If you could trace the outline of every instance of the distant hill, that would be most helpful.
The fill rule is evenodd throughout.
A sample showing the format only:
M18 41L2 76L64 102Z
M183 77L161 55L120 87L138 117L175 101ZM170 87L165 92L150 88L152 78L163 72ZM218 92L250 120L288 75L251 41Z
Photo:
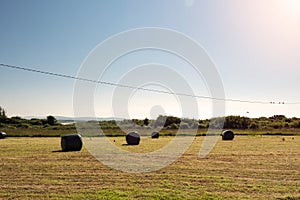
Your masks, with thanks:
M75 117L58 116L53 116L61 123L69 122L80 121L88 121L95 120L95 118L93 117L77 117L73 118ZM98 117L97 120L100 121L110 121L114 120L117 121L121 121L125 119L121 118L111 117L104 118ZM40 119L44 119L47 117L35 116L26 116L21 118L30 119L35 118Z

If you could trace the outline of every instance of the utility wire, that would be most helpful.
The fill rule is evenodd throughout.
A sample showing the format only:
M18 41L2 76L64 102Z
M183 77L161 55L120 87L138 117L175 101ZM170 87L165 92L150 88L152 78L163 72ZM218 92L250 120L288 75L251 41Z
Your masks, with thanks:
M241 99L221 98L212 97L199 95L195 95L183 93L172 92L155 89L144 88L140 87L133 86L114 83L110 82L100 81L84 78L68 75L39 70L31 68L24 67L0 63L1 68L2 67L9 68L19 70L47 75L59 77L64 78L77 80L89 82L106 85L114 86L118 87L134 89L144 91L160 93L167 94L183 96L188 97L192 97L202 99L206 99L217 100L233 102L245 103L262 104L300 104L300 102L288 103L283 102L279 102L269 101L271 102L263 101L242 100Z

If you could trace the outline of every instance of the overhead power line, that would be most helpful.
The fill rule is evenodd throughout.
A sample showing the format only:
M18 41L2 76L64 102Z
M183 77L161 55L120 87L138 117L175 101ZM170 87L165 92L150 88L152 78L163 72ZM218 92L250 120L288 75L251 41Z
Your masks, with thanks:
M115 83L103 81L94 80L90 79L73 76L69 75L51 72L39 70L31 68L24 67L6 64L0 63L0 66L3 67L19 70L47 75L52 76L64 78L77 80L90 82L94 83L99 84L114 86L118 87L127 88L144 91L160 93L166 94L177 95L202 99L206 99L217 100L233 102L245 103L262 104L300 104L300 102L288 103L283 102L265 101L242 100L241 99L221 98L198 95L197 95L182 93L173 92L160 90L156 89L152 89L139 87Z

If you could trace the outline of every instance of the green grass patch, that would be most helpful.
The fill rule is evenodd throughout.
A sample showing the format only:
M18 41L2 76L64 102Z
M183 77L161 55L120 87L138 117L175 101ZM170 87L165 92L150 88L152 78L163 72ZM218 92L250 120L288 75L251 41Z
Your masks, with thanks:
M63 135L68 134L77 133L76 128L61 129L39 128L2 128L1 131L6 132L9 137L59 137ZM295 136L300 135L300 131L297 129L283 129L279 130L277 129L275 130L232 130L237 135L262 135L285 136ZM191 136L195 135L190 129L182 130L179 134L177 129L164 129L160 131L160 136L173 136L180 135ZM106 137L123 137L127 134L119 129L104 129L103 131ZM207 129L198 129L196 136L205 136L207 133ZM91 132L94 130L87 130L83 131L83 135L87 136ZM99 130L93 131L98 132ZM136 129L138 132L140 130ZM221 134L220 132L216 134Z

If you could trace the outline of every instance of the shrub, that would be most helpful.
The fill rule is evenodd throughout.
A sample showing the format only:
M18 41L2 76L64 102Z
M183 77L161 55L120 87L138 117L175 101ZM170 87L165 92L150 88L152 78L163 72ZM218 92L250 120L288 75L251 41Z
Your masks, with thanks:
M251 124L249 126L250 129L258 129L259 127L259 125L257 123L253 122L251 122Z
M190 126L186 123L181 122L183 123L180 124L180 128L183 129L188 129L189 127Z
M179 125L175 123L173 123L166 128L171 129L178 129L179 127Z

